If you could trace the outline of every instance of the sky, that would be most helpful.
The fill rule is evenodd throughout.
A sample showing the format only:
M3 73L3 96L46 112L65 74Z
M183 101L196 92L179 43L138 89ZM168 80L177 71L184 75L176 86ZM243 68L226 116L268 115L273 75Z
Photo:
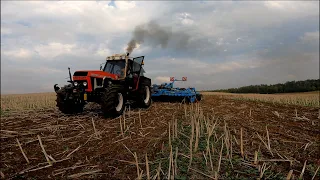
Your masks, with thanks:
M130 53L130 57L145 56L145 76L150 77L153 84L169 82L169 77L180 79L185 76L189 79L185 82L177 82L174 86L183 87L194 87L198 90L207 90L239 87L249 85L283 83L287 81L313 79L319 79L319 1L207 1L196 1L21 1L1 1L1 94L45 92L54 92L53 85L57 83L61 86L67 84L68 66L72 73L77 70L98 70L101 63L105 62L107 56L120 53L126 53L127 45L136 36L135 32L137 27L148 28L152 23L156 30L151 30L142 42Z

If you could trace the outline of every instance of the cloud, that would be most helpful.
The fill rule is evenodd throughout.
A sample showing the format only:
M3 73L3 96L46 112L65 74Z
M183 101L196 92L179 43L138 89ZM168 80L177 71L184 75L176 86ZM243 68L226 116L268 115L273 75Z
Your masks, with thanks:
M65 54L72 53L76 45L74 44L64 44L52 42L47 45L39 45L34 48L37 53L44 58L52 58L61 54Z
M115 1L115 5L121 10L127 10L132 9L136 7L136 3L133 1L128 2L124 1Z
M159 84L165 83L168 83L170 81L170 77L164 76L157 76L154 80L153 84L154 83Z
M304 43L308 44L309 43L315 43L319 44L319 31L314 31L316 32L307 32L301 37L301 41Z
M151 62L153 66L149 71L152 72L153 70L165 68L170 72L174 74L180 73L183 76L191 75L195 75L195 74L204 76L208 77L216 74L228 72L231 73L239 70L246 69L258 68L263 66L268 63L254 59L250 61L250 57L246 57L249 59L244 59L244 57L237 57L237 60L221 62L217 63L208 62L204 62L199 59L186 59L188 58L175 59L173 60L165 57Z
M298 8L295 3L287 1L269 1L265 2L265 5L270 8L274 9L283 10L296 10Z
M179 19L182 25L192 25L194 24L194 20L192 20L192 18L191 14L190 14L186 12L182 13L179 13L177 17L177 19Z
M106 57L110 55L111 53L109 49L105 48L100 48L96 51L96 55L98 55L102 57Z
M0 52L4 54L2 55L10 56L15 58L24 59L29 58L31 57L33 53L30 51L26 49L20 48L18 49L17 49L6 51L4 51Z
M5 94L12 93L22 93L43 92L47 92L54 88L48 89L42 88L47 84L51 84L48 82L53 82L56 76L63 80L59 82L66 81L66 73L63 77L63 72L60 70L43 66L23 67L17 67L9 65L5 68L1 67L1 73L6 76L1 75L1 93Z
M9 28L5 28L1 27L1 35L3 35L12 34L12 30Z
M318 9L311 6L316 5L316 2L312 2L294 1L266 1L265 4L265 6L271 9L277 10L280 11L284 11L287 13L293 13L301 12L308 13L303 11L308 10L312 9L314 10Z
M169 32L168 40L158 43L154 41L167 38L157 38L154 33L147 33L149 37L142 43L138 44L131 56L145 56L145 66L146 74L154 83L168 82L170 76L179 77L187 76L189 81L176 84L183 86L194 86L199 89L217 89L264 83L276 83L296 79L319 78L319 1L257 1L253 2L235 1L208 1L202 2L194 1L182 2L174 1L170 2L156 1L151 2L135 1L34 1L2 1L1 9L1 93L20 92L33 92L50 90L50 84L65 84L68 75L67 67L71 67L72 71L83 69L99 69L99 65L105 62L105 57L111 54L126 52L127 43L131 40L132 34L137 26L154 22L161 27L161 37ZM25 79L34 79L27 83Z

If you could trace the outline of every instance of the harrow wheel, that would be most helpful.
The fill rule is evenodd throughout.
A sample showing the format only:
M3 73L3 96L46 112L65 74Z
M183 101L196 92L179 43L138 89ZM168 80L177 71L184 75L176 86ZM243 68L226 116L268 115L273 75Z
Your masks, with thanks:
M151 90L150 86L146 86L148 85L144 86L140 89L140 93L138 94L142 95L138 97L138 103L140 107L144 108L148 108L150 107L152 103L151 94Z
M79 113L83 112L84 104L77 104L72 100L65 100L66 95L67 97L67 91L66 93L65 87L63 87L57 91L56 105L61 112L65 114L70 114Z
M105 117L110 117L114 118L119 116L122 115L125 108L125 94L122 86L120 85L109 85L111 86L107 87L103 93L101 101L101 108L103 112Z

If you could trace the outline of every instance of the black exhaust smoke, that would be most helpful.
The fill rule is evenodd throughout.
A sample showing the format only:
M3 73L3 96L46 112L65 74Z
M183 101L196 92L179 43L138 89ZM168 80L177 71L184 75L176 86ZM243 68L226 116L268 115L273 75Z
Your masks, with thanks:
M131 54L136 47L141 44L145 42L149 43L155 46L161 45L162 48L166 48L168 45L170 40L173 44L174 44L175 48L184 48L187 44L190 37L190 36L186 34L183 32L172 32L170 27L163 27L159 25L154 21L152 21L146 24L136 26L133 32L133 36L127 45L126 51Z

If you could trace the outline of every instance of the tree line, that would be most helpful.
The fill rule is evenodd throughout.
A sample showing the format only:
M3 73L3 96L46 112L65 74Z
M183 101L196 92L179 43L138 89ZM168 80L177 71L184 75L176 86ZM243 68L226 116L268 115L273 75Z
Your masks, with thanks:
M285 83L281 83L270 85L264 84L258 85L242 86L244 87L225 89L214 90L211 92L219 92L240 93L253 93L264 94L285 93L300 92L319 91L320 89L320 79L307 79L309 80L297 81L288 81Z

